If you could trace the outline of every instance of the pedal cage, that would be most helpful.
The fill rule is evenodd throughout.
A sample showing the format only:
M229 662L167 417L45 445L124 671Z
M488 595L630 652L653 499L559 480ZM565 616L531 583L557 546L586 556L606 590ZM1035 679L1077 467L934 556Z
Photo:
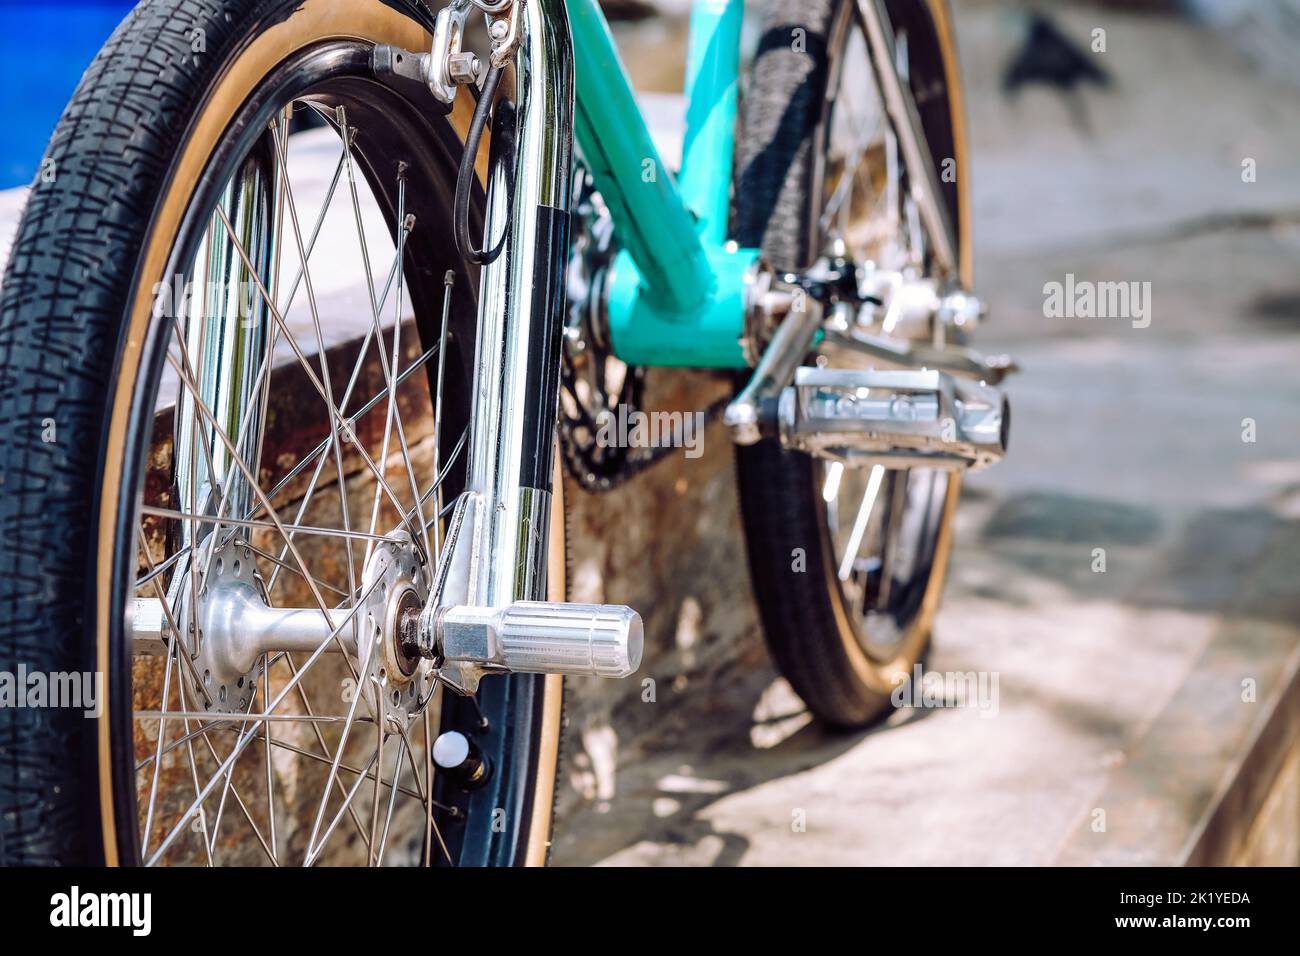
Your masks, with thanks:
M1005 455L1009 422L1009 405L999 389L932 370L859 370L802 366L796 371L793 384L782 391L777 412L780 440L785 447L852 465L880 464L892 468L928 467L949 470L982 469L998 462Z

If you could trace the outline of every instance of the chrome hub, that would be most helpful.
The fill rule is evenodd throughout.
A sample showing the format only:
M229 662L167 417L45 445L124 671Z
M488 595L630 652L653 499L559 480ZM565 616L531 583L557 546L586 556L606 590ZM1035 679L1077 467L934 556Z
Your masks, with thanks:
M365 567L361 593L365 596L361 610L345 623L349 608L285 608L271 607L253 550L237 535L216 546L208 556L206 542L196 566L208 568L196 593L188 574L176 576L171 603L177 608L176 625L186 636L187 653L194 667L186 668L197 707L215 714L248 713L267 655L281 653L346 653L357 681L364 712L381 718L390 730L404 729L427 701L434 678L432 664L402 649L400 623L425 605L429 598L428 579L418 551L407 531L398 531L376 546ZM131 624L137 651L160 654L168 627L162 616L162 603L154 598L134 601Z
M194 643L192 679L202 684L195 688L207 711L219 713L246 712L254 694L262 663L259 641L248 638L264 630L273 630L286 639L301 637L304 624L310 630L309 612L290 612L292 619L269 607L264 597L264 585L249 547L240 539L234 538L210 551L208 570L198 593L196 607L187 579L179 582L182 617ZM218 536L210 533L208 543Z
M433 576L408 532L397 530L376 545L365 565L359 608L281 608L270 606L253 550L237 536L216 547L208 561L205 542L195 566L209 568L194 600L188 573L175 578L169 604L181 610L175 624L184 635L197 707L216 714L248 713L265 660L279 653L345 653L357 685L356 712L377 719L391 732L404 732L430 699L439 680L460 693L474 693L483 674L511 672L623 677L640 667L644 631L639 615L624 606L520 601L501 607L446 601L449 596L469 593L471 581L481 580L481 524L464 536L460 532L473 495L466 494L455 514L437 574L439 602L431 595ZM136 598L128 622L137 654L165 654L170 626L159 599Z
M375 549L366 565L361 592L367 595L358 650L359 670L365 688L362 698L371 715L381 717L390 730L405 730L411 718L418 714L430 695L434 678L432 664L412 657L402 649L401 626L405 613L425 605L429 598L428 579L418 551L407 531L396 531Z

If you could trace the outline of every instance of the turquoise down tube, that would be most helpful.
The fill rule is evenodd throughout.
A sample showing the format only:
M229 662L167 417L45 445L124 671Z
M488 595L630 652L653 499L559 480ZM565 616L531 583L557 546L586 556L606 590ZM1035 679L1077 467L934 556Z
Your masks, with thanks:
M621 249L608 278L608 319L614 352L633 364L693 367L744 367L742 343L746 288L758 259L756 250L741 250L726 241L734 143L739 38L743 8L742 0L697 0L692 14L686 85L689 101L680 188L662 162L641 113L597 0L568 0L576 70L575 137L596 186L609 209Z

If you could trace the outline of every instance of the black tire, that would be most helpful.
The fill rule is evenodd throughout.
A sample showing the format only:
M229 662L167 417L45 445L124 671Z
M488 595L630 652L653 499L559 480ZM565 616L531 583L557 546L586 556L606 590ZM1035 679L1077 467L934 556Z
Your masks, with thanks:
M0 290L0 547L0 672L102 672L108 703L98 720L71 709L0 709L0 864L95 865L139 862L139 847L131 733L132 674L123 585L135 580L134 542L118 540L139 506L132 493L149 445L153 395L133 395L120 384L161 366L161 350L138 341L141 294L161 278L149 252L185 227L174 213L213 187L218 146L198 172L186 155L204 142L204 121L218 122L215 142L236 139L241 129L232 117L245 117L264 79L289 73L331 44L345 44L360 96L411 121L421 147L418 173L443 183L448 213L463 138L421 89L400 92L360 75L375 42L424 45L433 15L419 0L144 0L117 29L87 71L54 134L42 168L55 173L51 181L34 183ZM559 733L561 682L529 675L486 680L480 705L499 730L491 749L493 784L480 791L442 795L465 810L449 838L457 864L507 865L543 861L548 850ZM442 269L453 249L449 229L412 254L423 257L407 278L422 336L437 328ZM452 331L464 347L448 363L449 382L459 385L448 419L467 418L476 307L471 300L456 307ZM476 709L452 702L442 716L457 725L478 726ZM289 53L266 60L268 31L292 40ZM250 93L228 98L230 77L243 73ZM477 290L477 269L461 263L461 288ZM507 808L507 827L491 826L492 809ZM563 588L563 565L552 559L553 587ZM475 222L481 222L482 190L476 190ZM563 552L563 527L551 533ZM394 209L375 191L391 221Z
M883 656L866 647L835 579L835 565L814 459L769 440L737 449L737 474L752 582L768 647L778 668L816 716L829 725L848 729L867 725L887 712L891 690L925 653L945 574L953 512L959 491L956 477L932 486L923 536L926 573L906 597L896 652ZM853 0L805 0L799 4L769 3L743 107L732 236L743 246L759 247L776 269L805 269L821 251L813 199L820 187L820 153L833 104L826 93L854 16ZM966 247L960 104L946 13L940 0L888 3L895 29L909 33L912 77L926 134L936 159L957 155L960 175L945 195Z

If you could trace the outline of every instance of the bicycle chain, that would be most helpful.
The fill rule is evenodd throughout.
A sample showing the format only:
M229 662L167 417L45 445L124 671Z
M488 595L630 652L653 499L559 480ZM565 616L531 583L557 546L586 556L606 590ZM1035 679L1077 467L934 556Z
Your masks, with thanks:
M559 443L566 471L586 492L608 492L659 462L682 444L678 433L668 444L648 447L602 446L598 442L599 419L606 414L617 415L620 405L631 411L641 411L646 368L628 365L615 395L611 393L605 371L608 361L617 359L594 331L592 313L581 304L591 292L591 279L613 260L612 224L601 217L593 183L580 159L575 159L573 190L572 249L568 278L570 291L569 314L566 324L566 344L562 351L561 388L563 395L558 407ZM585 404L579 397L577 383L582 372L574 362L593 363L598 371L584 378L589 397ZM705 427L720 416L730 399L724 396L703 409ZM578 433L586 431L585 441Z
M630 449L628 454L620 458L616 468L606 472L592 465L590 446L584 448L573 433L581 424L561 413L559 424L560 444L567 473L586 491L601 493L613 490L666 458L682 445L675 433L673 441L664 445ZM728 396L722 396L703 409L705 428L719 418L732 399Z

